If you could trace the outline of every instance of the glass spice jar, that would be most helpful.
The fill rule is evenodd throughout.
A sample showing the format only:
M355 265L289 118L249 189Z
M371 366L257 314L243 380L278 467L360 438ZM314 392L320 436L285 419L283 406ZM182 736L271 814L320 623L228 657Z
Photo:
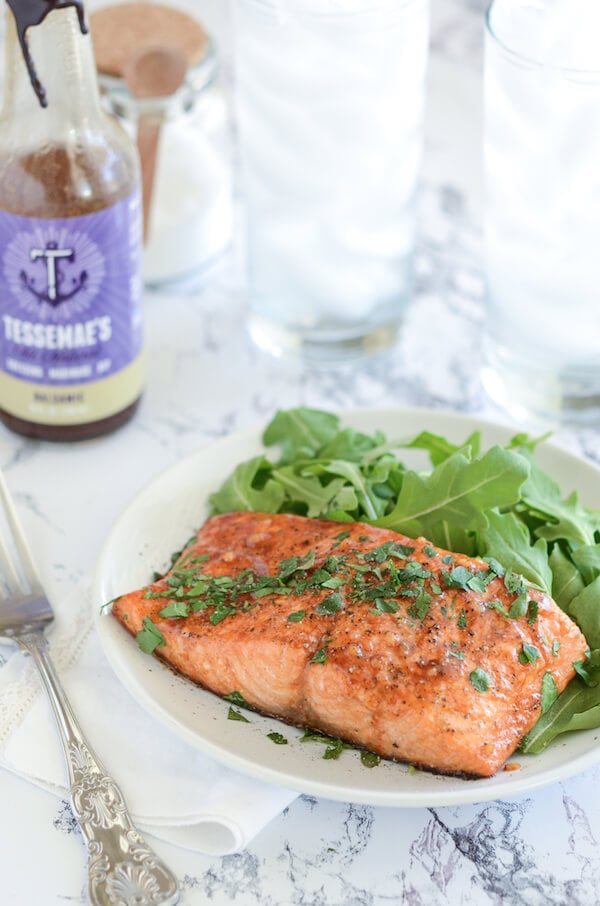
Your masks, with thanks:
M233 228L232 172L227 103L218 83L218 62L215 44L199 22L180 10L158 4L120 3L94 11L90 20L101 89L108 109L119 118L133 136L141 118L150 118L161 125L143 255L143 280L148 289L165 289L200 280L230 244ZM134 55L157 47L174 47L185 55L188 66L182 85L173 93L165 97L136 97L130 88L124 74L127 61Z

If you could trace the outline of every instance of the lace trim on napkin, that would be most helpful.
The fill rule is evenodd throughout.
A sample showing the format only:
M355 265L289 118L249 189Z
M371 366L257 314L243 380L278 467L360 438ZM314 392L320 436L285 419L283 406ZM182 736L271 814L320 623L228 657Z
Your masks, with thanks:
M24 718L35 699L42 690L42 682L37 669L28 656L24 656L21 652L15 651L0 668L0 751L3 749L8 739ZM52 660L59 675L67 671L78 659L87 638L92 628L92 621L87 594L79 592L71 598L71 606L62 606L65 617L57 619L53 630L48 630L48 635Z

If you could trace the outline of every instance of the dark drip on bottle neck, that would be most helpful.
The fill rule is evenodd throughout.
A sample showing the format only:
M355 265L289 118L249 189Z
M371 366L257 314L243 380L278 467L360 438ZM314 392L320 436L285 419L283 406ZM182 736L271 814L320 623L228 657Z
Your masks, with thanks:
M84 15L82 0L6 0L13 14L16 25L18 38L33 89L42 107L47 107L46 92L37 75L29 49L26 34L28 28L39 25L49 13L55 10L71 7L75 8L78 18L81 32L85 34L88 30Z

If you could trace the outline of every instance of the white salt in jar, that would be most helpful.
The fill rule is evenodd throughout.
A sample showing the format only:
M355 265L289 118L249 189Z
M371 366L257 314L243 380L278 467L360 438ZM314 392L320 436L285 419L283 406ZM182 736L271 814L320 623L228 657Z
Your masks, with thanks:
M217 56L214 44L198 21L183 12L156 4L121 3L96 10L90 21L101 87L109 109L119 117L129 132L135 134L140 116L149 117L161 124L144 247L143 275L146 287L159 289L200 279L226 249L231 241L233 219L231 150L227 104L218 82ZM130 91L123 76L127 61L132 55L156 47L173 47L185 55L188 66L184 81L174 93L165 97L136 98Z

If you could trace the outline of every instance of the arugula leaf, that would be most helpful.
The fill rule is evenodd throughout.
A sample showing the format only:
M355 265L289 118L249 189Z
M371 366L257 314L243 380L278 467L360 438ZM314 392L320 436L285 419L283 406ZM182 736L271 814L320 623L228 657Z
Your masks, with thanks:
M317 477L313 475L305 475L298 473L293 466L289 465L274 470L273 477L279 484L289 499L301 501L306 508L306 515L310 517L318 517L328 510L344 486L344 481L340 479L323 486Z
M326 460L344 460L350 462L362 462L366 454L371 452L384 442L383 434L378 433L373 437L357 431L351 428L345 428L340 431L319 449L319 457Z
M576 730L597 728L600 724L600 650L591 651L590 657L586 664L587 671L592 677L593 686L589 685L577 676L568 685L562 693L542 716L521 742L519 749L526 754L537 754L544 750L552 740L562 733Z
M552 572L552 595L554 599L563 610L567 611L571 600L583 590L585 583L579 570L570 558L564 553L559 545L554 545L549 558L549 562Z
M428 535L429 540L439 547L456 553L458 552L466 554L470 556L476 556L479 552L474 533L453 524L446 520L443 520L432 527Z
M349 481L354 488L359 505L362 507L367 519L374 520L380 515L385 505L383 500L373 493L371 486L356 464L339 460L332 460L327 467L327 471L333 474L341 476Z
M507 445L509 449L517 449L522 452L534 453L538 445L551 437L552 432L549 431L544 434L533 439L526 431L513 436Z
M469 450L471 455L474 457L478 455L480 451L481 441L481 435L479 431L473 432L462 445L457 445L452 443L447 439L441 436L428 431L423 431L411 441L401 445L407 448L412 448L426 450L429 454L430 460L433 466L439 465L455 453L461 450Z
M585 636L589 646L593 648L600 648L600 577L598 577L570 601L568 608L568 613L577 624Z
M238 465L219 490L209 496L209 501L214 513L220 513L240 511L256 511L268 513L275 513L279 511L284 499L284 491L281 485L268 478L263 484L258 483L262 473L269 473L272 467L270 461L263 456L258 456Z
M489 525L481 534L482 552L496 558L504 567L522 575L536 586L549 593L551 592L553 577L547 554L547 545L545 539L539 538L533 545L526 526L512 512L500 513L491 509L487 514Z
M586 545L573 550L571 556L573 561L582 575L584 582L588 584L594 581L600 574L600 544L594 545Z
M520 454L495 446L478 459L471 461L461 452L452 454L428 475L422 475L413 471L405 473L400 494L392 512L375 523L414 536L421 534L427 535L430 528L441 520L446 520L465 529L481 530L487 528L488 522L486 511L489 507L514 505L519 499L519 491L529 472L529 464Z
M561 489L556 481L536 464L529 456L531 467L529 476L522 489L522 501L530 510L542 518L545 524L536 529L536 535L549 540L565 539L574 546L593 544L597 519L578 503L577 493L573 492L567 499L563 500Z
M287 463L299 458L305 458L315 456L323 445L330 441L338 434L339 426L339 416L320 410L302 407L286 410L279 410L268 425L263 433L263 442L267 447L275 445L281 445L281 463Z

